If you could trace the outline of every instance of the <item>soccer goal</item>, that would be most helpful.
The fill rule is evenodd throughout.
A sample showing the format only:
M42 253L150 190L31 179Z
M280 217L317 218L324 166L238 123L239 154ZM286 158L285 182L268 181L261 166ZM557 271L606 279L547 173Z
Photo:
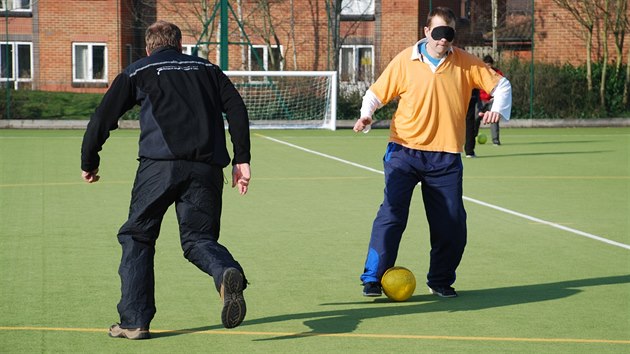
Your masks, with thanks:
M333 71L226 71L225 74L229 77L243 98L248 110L251 128L264 129L286 129L290 128L301 129L323 129L336 130L337 73Z

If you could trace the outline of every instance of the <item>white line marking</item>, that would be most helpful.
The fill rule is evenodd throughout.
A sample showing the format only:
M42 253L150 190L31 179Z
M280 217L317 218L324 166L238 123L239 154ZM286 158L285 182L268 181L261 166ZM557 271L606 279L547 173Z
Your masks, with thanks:
M625 244L621 243L598 236L551 222L514 211L491 204L467 197L464 196L463 199L484 206L516 216L532 221L543 224L562 230L599 241L630 250L630 245Z
M340 162L359 168L363 169L380 174L384 174L384 172L379 170L375 169L362 165L346 160L330 155L319 152L312 150L277 139L258 134L255 134L269 140L282 144L289 146L293 148L307 152L313 154L327 158Z
M464 196L462 199L509 214L532 221L585 237L615 246L630 250L630 245L611 240L595 235L571 228L558 224L524 214L471 198ZM289 146L290 147L340 162L359 168L384 175L383 171L375 169L346 160L337 157L312 150L277 139L258 134L257 135L271 141Z

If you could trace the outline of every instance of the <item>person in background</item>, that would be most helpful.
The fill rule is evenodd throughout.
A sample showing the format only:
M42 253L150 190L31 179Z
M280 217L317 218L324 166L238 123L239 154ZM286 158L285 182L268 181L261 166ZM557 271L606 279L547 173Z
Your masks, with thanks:
M464 150L467 158L475 158L476 156L475 152L476 140L479 130L481 121L481 117L477 113L479 102L479 89L473 89L470 101L469 102L467 111L466 116L466 136Z
M118 231L118 240L123 249L119 270L121 285L121 298L117 307L121 321L109 327L109 336L130 339L150 339L150 324L156 312L154 293L154 261L155 247L164 214L173 203L179 224L180 240L184 255L189 261L213 278L216 289L223 301L221 320L226 329L236 327L244 320L246 308L243 292L247 283L242 267L219 241L224 178L223 169L232 162L232 187L237 187L241 195L247 194L250 178L250 142L248 113L242 98L226 75L215 65L199 57L182 54L182 33L176 25L163 21L157 21L146 29L146 51L148 56L133 63L116 77L89 121L82 143L81 154L82 177L88 184L99 181L100 152L112 129L117 129L119 117L136 105L140 106L139 164L132 191L128 219ZM222 113L226 113L234 156L231 160L226 147L226 137Z
M429 224L431 249L427 284L431 293L443 297L456 297L457 293L452 286L456 278L456 270L462 258L467 240L466 214L463 201L463 167L461 154L466 132L465 117L473 89L478 88L492 93L495 97L492 109L482 114L482 123L487 124L497 122L500 118L509 119L511 108L511 85L507 80L489 68L478 58L454 46L456 16L450 8L436 7L429 13L424 31L425 38L398 54L364 95L360 115L353 128L357 132L369 129L374 111L398 96L400 101L391 121L389 141L383 158L385 178L384 199L374 220L364 268L361 278L364 296L382 296L381 278L386 270L395 265L400 242L408 221L411 198L416 186L420 183L426 216Z
M493 96L484 90L480 90L479 95L479 112L482 113L487 111L491 109L493 101ZM499 134L500 129L499 125L499 121L490 124L490 126L493 145L497 146L501 145ZM483 58L483 62L489 67L500 75L504 76L500 70L494 66L494 58L490 55L485 55ZM479 127L479 123L477 123L477 127Z

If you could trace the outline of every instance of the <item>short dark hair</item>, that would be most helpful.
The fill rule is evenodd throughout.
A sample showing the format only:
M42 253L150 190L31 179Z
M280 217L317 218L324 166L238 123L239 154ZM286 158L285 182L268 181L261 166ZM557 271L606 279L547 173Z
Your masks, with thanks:
M491 55L485 55L482 60L483 60L484 63L487 63L492 65L493 63L494 65L494 61Z
M147 50L150 54L154 50L160 47L169 46L179 49L181 44L182 36L180 28L174 24L161 20L154 23L147 28L145 35L145 39Z
M449 24L455 25L457 18L454 13L450 8L446 7L436 7L427 15L426 27L431 27L431 24L433 17L438 16L445 20Z

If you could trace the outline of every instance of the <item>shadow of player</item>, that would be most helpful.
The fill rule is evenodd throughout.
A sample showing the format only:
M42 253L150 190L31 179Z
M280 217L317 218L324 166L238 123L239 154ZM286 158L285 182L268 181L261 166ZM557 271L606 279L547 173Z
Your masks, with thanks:
M581 279L550 283L464 291L459 291L460 297L452 299L444 299L431 295L417 295L402 303L392 302L384 297L371 301L367 301L332 303L325 303L320 306L333 307L354 306L362 304L366 306L360 308L338 309L299 313L292 313L247 320L238 328L254 325L295 320L304 320L304 325L310 328L310 331L288 335L262 339L256 341L264 341L346 333L353 333L364 319L422 313L472 311L553 300L569 297L581 292L584 287L630 283L630 275L608 277ZM163 337L212 330L222 329L224 327L216 325L168 332L155 333L154 337Z

